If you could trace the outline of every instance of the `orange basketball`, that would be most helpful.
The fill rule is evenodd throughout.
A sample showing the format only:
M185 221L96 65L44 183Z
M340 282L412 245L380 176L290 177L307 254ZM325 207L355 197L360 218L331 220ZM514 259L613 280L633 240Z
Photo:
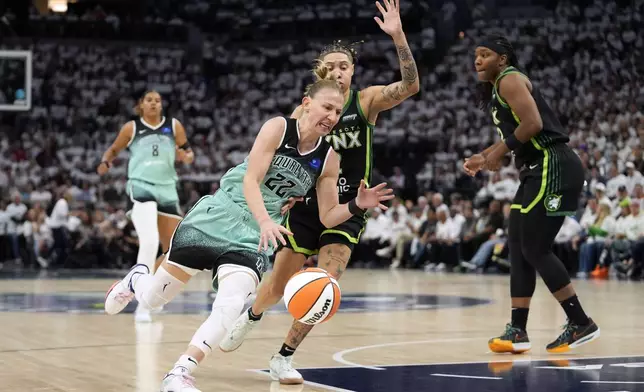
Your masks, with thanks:
M297 320L305 324L312 325L322 323L331 319L337 311L341 301L341 292L337 281L324 270L320 268L308 268L293 275L286 285L283 298L286 306L291 315Z

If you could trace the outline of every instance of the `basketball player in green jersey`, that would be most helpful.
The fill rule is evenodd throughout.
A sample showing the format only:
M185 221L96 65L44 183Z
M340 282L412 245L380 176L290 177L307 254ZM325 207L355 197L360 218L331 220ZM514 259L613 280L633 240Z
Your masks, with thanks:
M340 204L336 188L339 170L339 157L324 139L336 124L342 111L342 94L336 82L322 79L309 87L303 101L303 113L300 119L272 118L263 125L248 156L243 163L231 169L222 177L220 189L213 195L205 196L194 205L176 229L168 255L153 275L145 264L135 265L123 280L116 282L106 295L105 309L108 314L120 313L135 296L141 306L151 309L159 308L172 300L198 271L211 269L216 272L218 290L211 314L194 335L187 350L163 380L161 392L198 392L191 374L219 342L226 331L242 311L246 298L254 293L267 267L269 254L280 244L286 244L284 236L293 234L283 226L282 208L289 198L305 194L315 187L318 196L319 218L326 227L333 227L368 208L387 208L380 203L393 198L393 190L385 188L385 183L369 189L362 183L355 198L344 204Z
M583 165L579 157L567 144L569 140L567 132L534 83L519 69L515 49L505 37L493 34L478 44L475 51L475 66L479 80L479 104L482 110L489 111L501 140L465 161L464 170L472 176L482 169L498 170L503 157L511 151L519 171L521 182L513 201L509 220L508 241L511 266L510 286L511 302L511 320L502 334L489 340L488 345L491 351L499 353L522 353L532 348L526 331L530 304L536 285L536 273L540 274L546 286L566 313L568 321L562 334L545 347L549 353L563 353L593 341L600 336L600 328L585 312L578 298L564 264L552 251L552 246L566 216L576 214L585 176Z
M162 116L162 98L156 91L147 91L139 101L135 110L139 117L123 125L116 139L104 154L97 170L100 175L107 173L113 161L123 149L129 148L130 154L128 165L128 180L126 190L132 205L130 217L136 230L139 241L137 264L146 264L152 271L160 264L161 258L156 262L160 241L164 254L168 250L173 232L182 218L177 191L178 177L175 168L175 160L188 164L193 163L194 155L188 143L185 130L182 124L175 118ZM141 308L137 308L135 316L137 321L150 321L150 314Z
M362 181L368 184L371 180L372 162L372 133L379 113L391 109L419 91L419 82L417 68L402 28L398 0L384 0L384 8L378 1L376 5L383 18L374 18L381 29L392 37L397 50L403 80L384 86L372 86L360 91L351 89L354 70L355 52L350 48L337 43L323 50L317 60L318 65L314 71L317 79L332 78L341 86L345 102L339 122L326 139L341 157L341 169L337 189L341 203L353 199ZM252 307L240 316L234 327L222 340L220 347L223 351L231 351L238 348L266 309L280 301L289 278L301 269L308 256L319 253L318 267L325 269L338 280L342 274L366 224L365 216L359 214L337 226L330 228L324 227L317 218L316 194L311 193L306 196L304 203L298 203L289 211L286 226L294 234L288 236L288 242L276 255L273 271L259 290ZM292 366L292 355L313 326L294 321L280 352L271 358L270 369L272 378L286 384L298 384L303 382L302 376ZM302 111L301 105L291 116L300 117Z

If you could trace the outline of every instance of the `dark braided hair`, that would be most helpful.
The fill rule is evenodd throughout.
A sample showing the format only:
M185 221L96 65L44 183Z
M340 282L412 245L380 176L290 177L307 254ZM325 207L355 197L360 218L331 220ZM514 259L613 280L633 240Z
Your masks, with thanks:
M487 36L484 41L477 46L486 46L500 55L507 55L506 65L511 66L518 67L518 60L515 50L512 45L506 37L500 34ZM494 83L486 82L478 83L476 87L476 99L477 105L481 110L486 111L490 103L494 87Z
M323 48L314 63L313 73L317 80L327 79L329 76L328 70L323 62L323 58L330 53L342 53L347 55L351 64L355 64L357 62L358 54L355 48L358 45L365 42L363 40L345 45L341 40L337 40Z

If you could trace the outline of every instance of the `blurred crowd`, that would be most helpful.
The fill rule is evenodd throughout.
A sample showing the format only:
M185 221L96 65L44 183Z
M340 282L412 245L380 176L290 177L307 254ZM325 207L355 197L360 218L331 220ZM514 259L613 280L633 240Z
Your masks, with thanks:
M516 48L521 68L535 81L570 133L572 146L581 156L588 173L578 215L567 219L557 238L556 251L578 277L639 276L644 254L641 241L644 231L638 207L642 202L644 106L644 2L640 0L625 4L596 1L584 5L560 0L552 12L542 17L489 19L484 5L477 4L469 9L470 25L438 60L436 27L461 11L453 2L434 9L428 1L413 2L402 10L404 23L410 19L411 48L420 66L421 93L379 117L374 139L376 175L387 178L400 197L385 214L374 210L352 262L353 266L419 268L429 271L457 270L464 272L507 271L507 220L510 202L518 184L518 174L508 159L501 171L470 178L460 170L463 158L493 143L496 137L489 115L477 109L473 101L475 75L472 71L472 50L478 38L495 31L506 35ZM0 43L0 49L31 49L33 53L33 109L0 132L0 184L4 197L0 210L0 260L39 268L62 267L95 267L116 268L129 265L136 253L136 235L124 212L127 208L124 190L128 152L123 152L105 179L96 176L95 165L122 125L130 119L137 97L149 87L162 93L165 112L184 123L197 157L192 165L179 165L181 206L185 212L201 195L216 191L221 174L244 159L262 122L271 116L290 113L300 100L305 85L311 81L311 59L332 38L320 33L317 39L234 45L221 36L205 35L196 58L188 47L137 43L93 45L72 41L17 43ZM267 29L338 19L364 19L376 33L357 47L359 55L353 82L357 88L393 82L399 78L398 62L392 42L380 32L365 7L324 4L316 7L277 1L239 10L239 1L230 0L217 10L204 1L187 1L179 12L173 2L160 2L159 8L180 16L150 15L148 21L182 26L192 19L201 27L204 15L227 21L233 14L242 27L270 19ZM76 16L76 21L108 20L114 27L132 21L122 17L94 12ZM429 23L417 23L413 6L434 11ZM70 23L59 16L49 22ZM287 7L289 14L276 12Z

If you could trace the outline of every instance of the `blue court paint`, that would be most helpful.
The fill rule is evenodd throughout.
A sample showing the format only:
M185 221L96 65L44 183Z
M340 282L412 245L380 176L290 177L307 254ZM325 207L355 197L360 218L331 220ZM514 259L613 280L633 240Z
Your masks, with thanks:
M0 271L0 280L12 280L16 279L31 280L37 280L82 279L121 279L129 270L117 271L119 270L81 270L83 269L73 270L68 269L38 270L29 271L21 270L13 270L5 269Z
M378 293L344 293L338 313L359 312L386 312L410 310L428 310L467 307L491 303L488 299L454 296L394 294ZM93 313L103 312L104 292L31 293L30 293L13 292L15 293L0 293L0 311L45 312ZM183 292L171 302L164 307L164 313L183 314L193 314L210 313L214 293L204 292ZM281 302L269 311L269 313L287 313L285 305ZM136 301L132 301L122 313L133 313L136 307Z
M374 370L358 367L312 368L299 370L306 381L358 392L435 391L458 392L481 392L494 391L517 392L599 392L644 391L644 356L565 360L553 356L552 360L527 362L519 360L503 362L421 365L377 366L385 370ZM509 357L492 355L493 361L500 361Z

